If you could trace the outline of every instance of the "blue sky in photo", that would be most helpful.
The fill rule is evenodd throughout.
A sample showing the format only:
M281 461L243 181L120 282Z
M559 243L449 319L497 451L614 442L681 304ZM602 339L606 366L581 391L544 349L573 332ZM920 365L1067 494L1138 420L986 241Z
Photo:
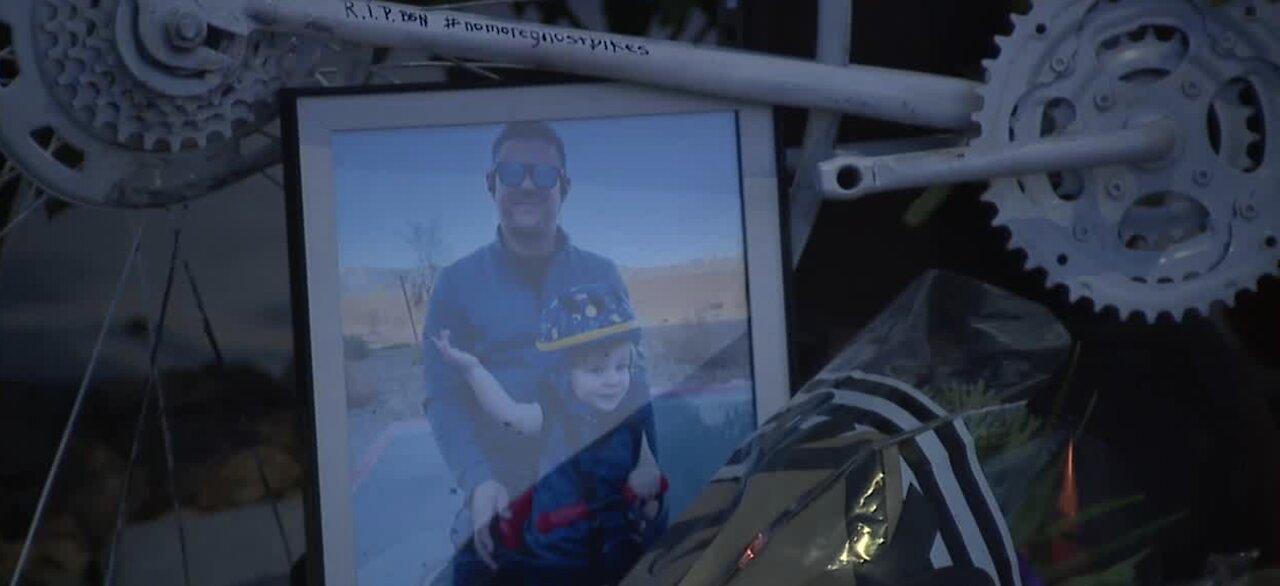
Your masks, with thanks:
M662 266L708 257L741 257L743 249L742 216L735 116L729 112L551 121L566 144L568 171L574 184L561 214L561 223L577 245L609 257L622 266ZM335 133L333 147L341 267L407 268L417 261L407 239L414 223L437 224L444 247L437 257L447 263L493 240L498 216L483 182L491 161L491 145L502 126L486 124Z

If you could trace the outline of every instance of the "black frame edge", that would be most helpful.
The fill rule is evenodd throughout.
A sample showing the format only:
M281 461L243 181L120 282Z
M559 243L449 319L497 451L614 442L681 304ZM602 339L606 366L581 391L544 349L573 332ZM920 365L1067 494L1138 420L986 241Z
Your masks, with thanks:
M294 346L295 391L303 410L301 428L306 435L303 439L306 450L305 472L306 484L303 488L304 533L306 537L306 546L301 554L306 585L324 586L323 558L324 546L320 520L318 456L316 444L317 430L315 416L314 387L311 356L305 242L303 231L302 195L297 108L299 97L312 94L306 90L291 88L280 90L278 102L280 110L286 217L290 296Z

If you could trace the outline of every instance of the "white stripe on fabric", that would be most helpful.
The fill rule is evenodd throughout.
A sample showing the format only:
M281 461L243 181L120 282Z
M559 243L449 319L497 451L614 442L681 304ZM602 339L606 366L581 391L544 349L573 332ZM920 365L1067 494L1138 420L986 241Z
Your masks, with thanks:
M994 495L978 460L972 435L962 419L957 419L954 423L965 446L967 458L975 476L982 480L978 484L988 508L992 511L1005 549L1011 563L1016 565L1010 570L1014 580L1014 586L1022 586L1020 573L1016 563L1016 551L1003 513ZM885 384L903 391L919 399L925 406L941 415L946 415L945 411L923 392L897 379L860 371L852 371L848 374L854 378Z
M940 533L936 537L930 553L930 558L933 565L934 569L940 569L952 566L953 563Z
M965 542L969 547L975 566L987 571L995 584L1000 584L1000 579L986 541L969 506L952 467L948 453L933 429L909 441L915 441L934 469L934 475ZM922 424L902 408L888 401L859 392L840 389L836 389L835 403L869 411L888 419L904 431L919 428Z

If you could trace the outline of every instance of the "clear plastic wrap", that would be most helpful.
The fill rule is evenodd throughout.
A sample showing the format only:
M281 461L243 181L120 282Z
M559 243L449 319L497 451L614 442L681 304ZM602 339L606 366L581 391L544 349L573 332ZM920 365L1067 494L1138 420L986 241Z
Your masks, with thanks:
M1027 398L1037 389L1050 382L1069 356L1071 340L1067 331L1049 310L1035 303L970 278L943 271L929 271L917 279L851 341L805 388L855 370L892 377L921 390L982 384L989 400L1011 401Z
M623 585L701 586L744 585L1011 585L1036 583L1014 548L1008 511L1033 491L1032 478L1052 464L1063 439L1052 434L1032 433L1037 427L1024 408L1026 399L1053 381L1068 360L1072 340L1061 324L1044 308L981 282L941 271L922 275L798 392L791 402L746 440L688 510L636 566Z

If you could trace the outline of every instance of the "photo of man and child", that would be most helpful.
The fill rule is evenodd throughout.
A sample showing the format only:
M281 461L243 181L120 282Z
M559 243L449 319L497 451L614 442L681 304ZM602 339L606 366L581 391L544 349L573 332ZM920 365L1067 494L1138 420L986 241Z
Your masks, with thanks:
M453 586L616 585L756 426L736 120L732 112L702 113L343 132L335 135L333 152L356 564L359 583Z

